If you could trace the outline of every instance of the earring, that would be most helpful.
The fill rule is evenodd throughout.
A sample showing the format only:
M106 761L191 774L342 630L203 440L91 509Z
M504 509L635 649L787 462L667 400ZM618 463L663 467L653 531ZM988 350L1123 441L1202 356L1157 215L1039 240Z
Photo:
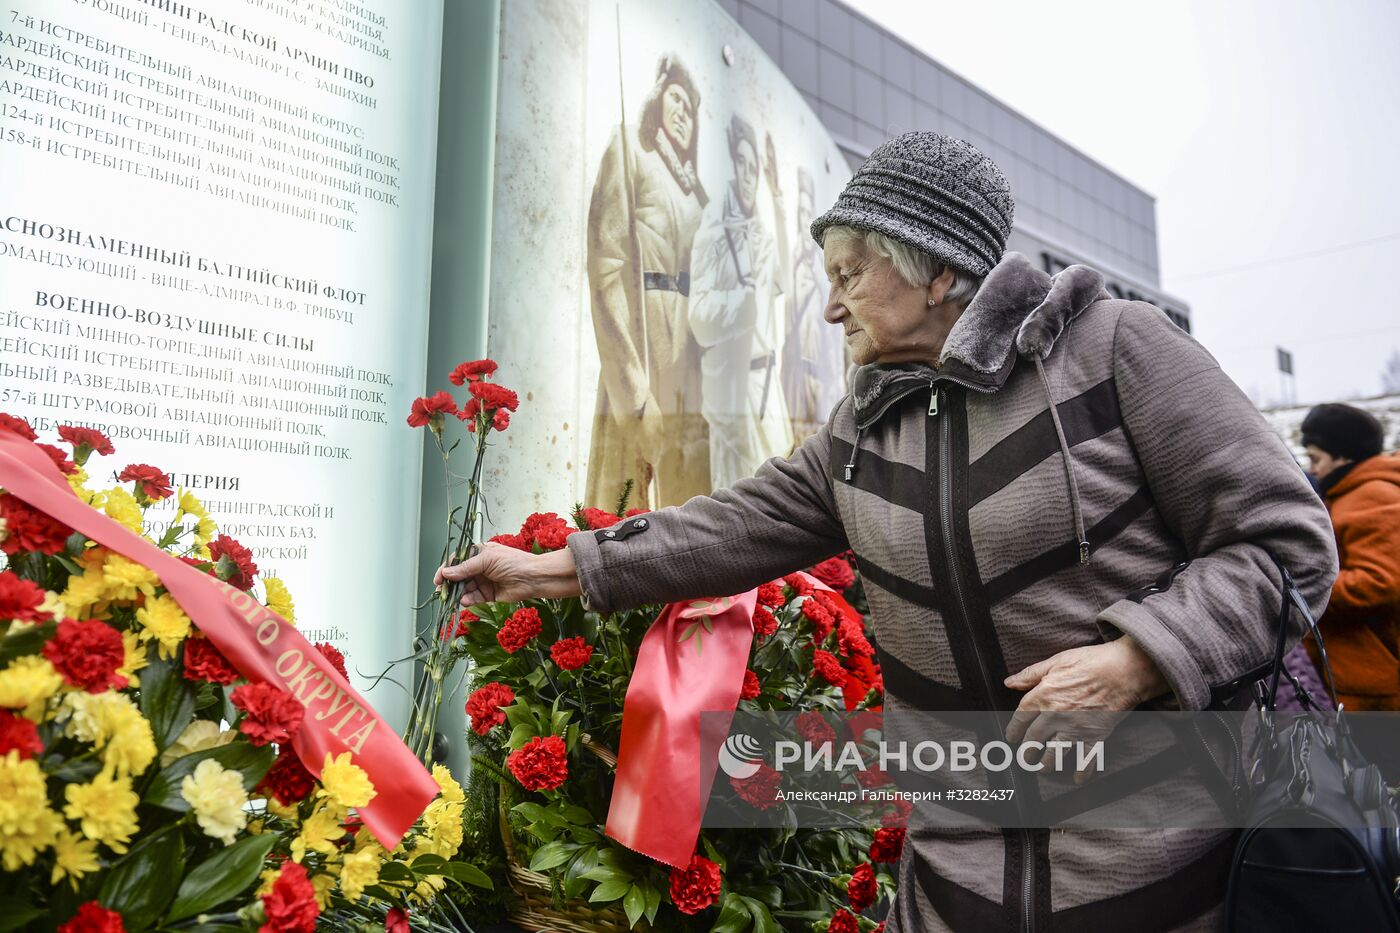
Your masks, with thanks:
M935 307L938 303L936 299L929 299L928 304L929 307Z

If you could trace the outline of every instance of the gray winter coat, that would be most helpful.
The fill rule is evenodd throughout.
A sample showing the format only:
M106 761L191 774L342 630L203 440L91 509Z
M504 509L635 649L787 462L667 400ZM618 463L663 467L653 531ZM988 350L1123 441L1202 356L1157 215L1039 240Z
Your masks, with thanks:
M1098 272L1077 265L1052 278L1012 252L996 266L950 333L937 366L863 366L827 425L787 459L771 459L751 480L649 516L645 528L619 536L575 535L570 540L583 590L595 609L742 591L851 547L862 570L890 709L1014 709L1021 695L1002 685L1006 675L1067 649L1130 633L1161 668L1181 709L1201 709L1226 700L1269 658L1281 584L1264 547L1290 567L1316 615L1324 608L1337 565L1327 514L1282 442L1207 352L1152 305L1111 299ZM1216 930L1233 834L1198 830L999 830L954 832L911 830L899 868L899 892L888 933L946 930ZM1186 559L1191 563L1159 593L1128 598Z

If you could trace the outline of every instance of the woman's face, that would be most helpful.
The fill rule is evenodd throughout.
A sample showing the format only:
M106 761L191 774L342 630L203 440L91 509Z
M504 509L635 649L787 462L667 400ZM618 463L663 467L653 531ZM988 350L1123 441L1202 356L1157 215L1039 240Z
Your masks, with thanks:
M1315 445L1309 444L1304 448L1310 465L1309 473L1319 482L1340 467L1349 464L1354 461L1340 457L1336 457Z
M759 166L756 151L746 138L739 142L734 154L735 187L741 206L746 214L752 214L756 197Z
M872 252L866 247L863 237L830 237L825 240L824 263L832 287L824 315L828 322L841 325L845 331L847 344L855 364L911 362L931 362L937 358L950 323L943 319L946 306L929 307L930 288L910 286L897 271L889 259Z
M662 126L673 146L679 154L687 152L690 146L694 127L693 107L689 96L679 84L671 83L664 90L661 103L662 111Z

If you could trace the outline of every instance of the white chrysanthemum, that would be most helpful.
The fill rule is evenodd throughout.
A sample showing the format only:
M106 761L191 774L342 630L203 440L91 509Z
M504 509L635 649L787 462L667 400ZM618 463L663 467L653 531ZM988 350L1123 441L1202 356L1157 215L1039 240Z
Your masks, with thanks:
M221 730L218 724L210 721L197 719L191 722L168 748L162 753L160 762L163 768L178 758L191 753L221 746L233 741L237 734L236 730Z
M239 773L226 769L213 759L205 759L198 764L193 774L185 777L181 785L181 796L191 807L201 828L206 834L227 844L234 843L238 833L247 826L248 815L245 809L248 799Z

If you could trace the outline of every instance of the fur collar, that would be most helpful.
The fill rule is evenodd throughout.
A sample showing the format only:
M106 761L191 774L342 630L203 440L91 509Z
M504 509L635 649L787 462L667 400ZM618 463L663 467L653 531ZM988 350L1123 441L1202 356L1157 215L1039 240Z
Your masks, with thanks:
M1053 277L1032 265L1025 256L1009 251L988 275L970 305L957 320L945 342L936 368L921 364L894 365L872 364L858 368L852 384L857 425L869 426L901 396L944 377L982 392L994 392L1004 383L1018 355L1032 361L1048 358L1057 339L1077 316L1092 303L1107 296L1102 275L1089 267L1074 264Z

